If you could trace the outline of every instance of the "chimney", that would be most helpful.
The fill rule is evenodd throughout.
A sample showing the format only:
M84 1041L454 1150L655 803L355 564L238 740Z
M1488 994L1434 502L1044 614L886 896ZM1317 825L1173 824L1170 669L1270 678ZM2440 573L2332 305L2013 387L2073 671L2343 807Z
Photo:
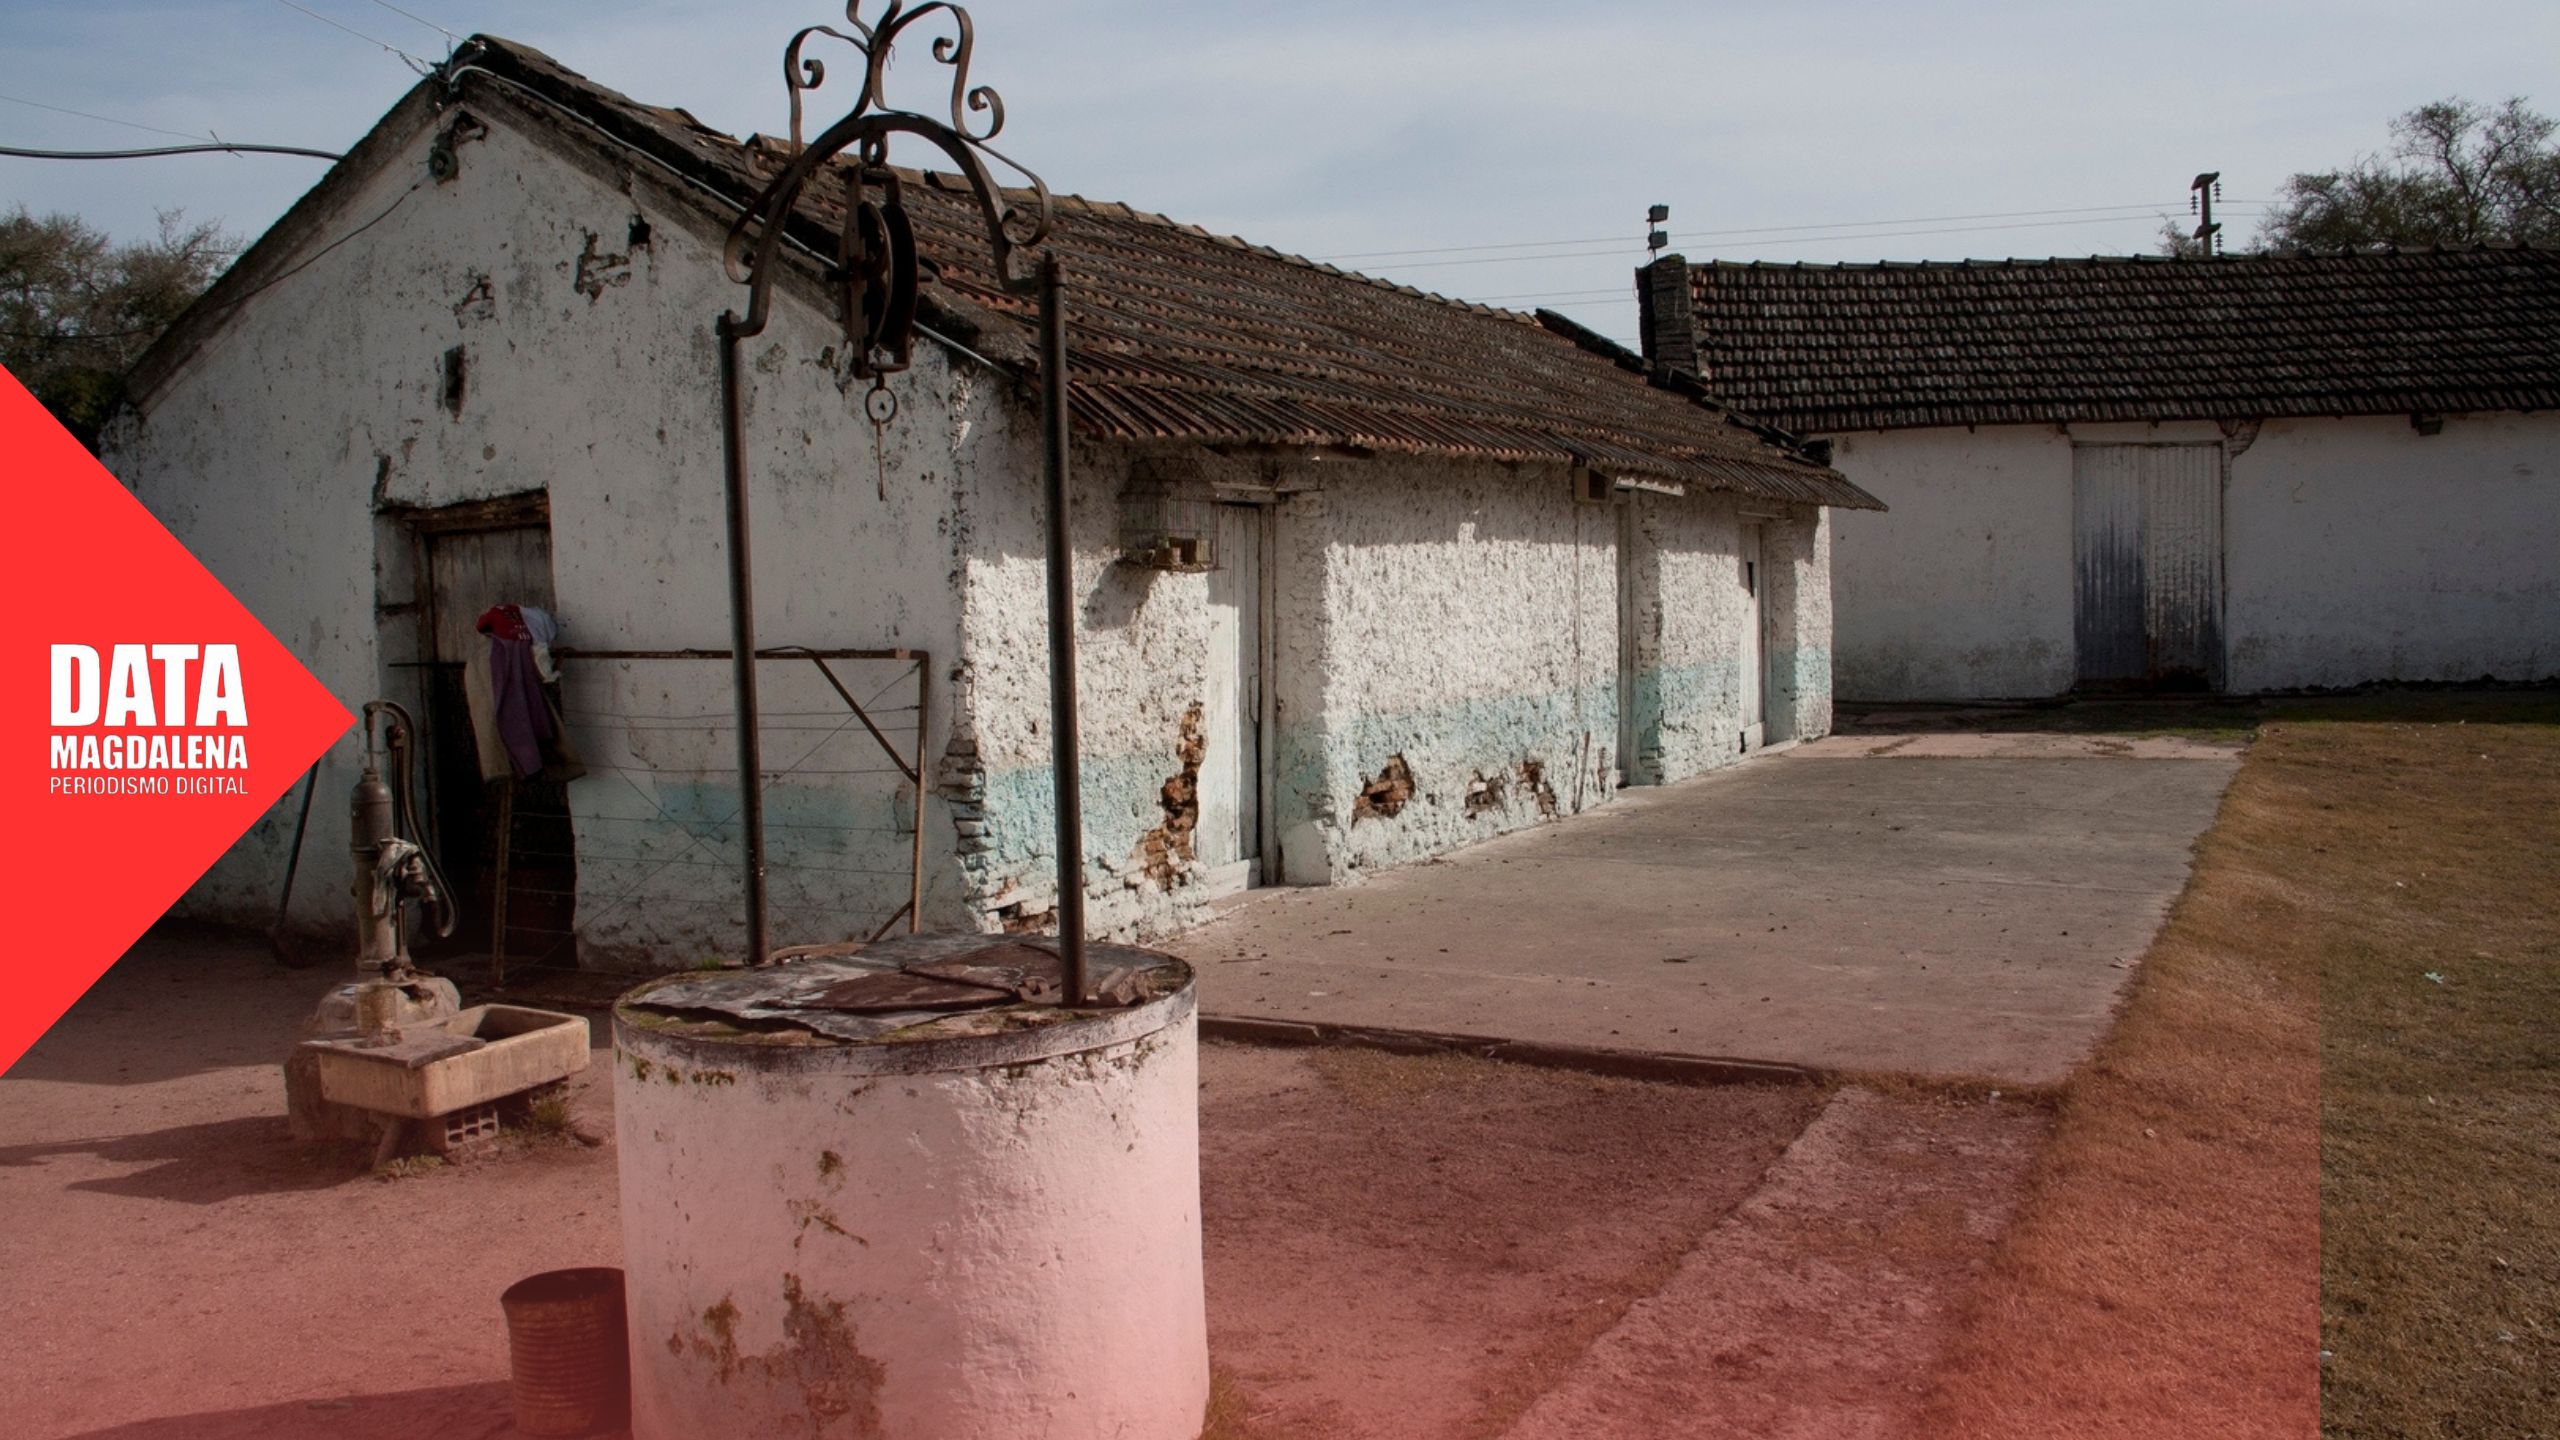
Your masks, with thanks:
M1688 266L1684 257L1676 253L1661 256L1636 272L1640 314L1640 334L1644 358L1653 365L1695 374L1701 368Z

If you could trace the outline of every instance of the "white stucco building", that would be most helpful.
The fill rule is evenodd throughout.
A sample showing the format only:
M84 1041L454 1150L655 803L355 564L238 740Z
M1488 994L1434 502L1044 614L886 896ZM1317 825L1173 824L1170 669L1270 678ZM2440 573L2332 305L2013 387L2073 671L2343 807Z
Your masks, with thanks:
M1875 503L1833 471L1568 323L1429 297L1109 204L1061 199L1055 241L1068 270L1088 885L1096 930L1139 936L1183 925L1207 898L1244 884L1324 884L1607 802L1621 784L1673 780L1830 726L1831 509ZM679 966L739 945L715 318L744 295L722 272L721 237L775 152L601 89L521 46L480 39L401 102L144 360L105 461L345 701L387 694L419 709L432 753L454 751L453 671L486 604L538 603L561 620L564 716L587 773L544 792L556 815L512 822L513 879L495 884L489 800L466 766L429 775L424 799L459 885L550 937L510 947ZM1054 907L1035 356L1029 307L997 286L959 195L911 174L908 200L931 262L918 355L876 440L812 264L779 284L773 325L750 349L748 416L761 643L829 650L891 744L874 744L810 663L766 661L767 809L779 943L856 939L898 919L914 871L929 927L1037 928ZM188 898L194 913L264 922L280 882L294 816L280 806ZM316 926L342 912L351 740L324 764L294 912ZM1198 545L1170 566L1153 542L1178 531ZM899 767L920 753L923 800Z
M2081 688L2156 687L2255 692L2388 681L2540 680L2560 674L2560 251L2489 247L2462 251L1858 265L1691 264L1670 256L1639 275L1650 351L1754 415L1829 444L1832 463L1891 510L1842 517L1835 536L1835 680L1842 700L2041 697Z

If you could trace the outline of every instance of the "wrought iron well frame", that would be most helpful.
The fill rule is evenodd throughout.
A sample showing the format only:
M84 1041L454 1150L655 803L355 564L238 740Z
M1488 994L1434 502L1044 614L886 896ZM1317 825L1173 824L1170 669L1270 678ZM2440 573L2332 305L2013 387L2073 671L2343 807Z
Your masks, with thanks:
M862 0L846 0L848 33L824 25L804 27L785 46L784 67L791 105L791 154L729 232L725 255L729 276L750 289L745 313L726 311L717 322L723 407L724 482L750 963L764 964L773 953L767 897L753 583L740 343L765 331L784 234L808 185L823 176L846 187L846 217L828 280L839 292L853 375L874 380L907 367L919 268L887 156L891 137L908 133L934 146L956 166L984 220L997 279L1011 294L1038 294L1048 617L1056 817L1058 948L1065 973L1061 1004L1080 1005L1091 996L1086 955L1072 551L1068 533L1069 422L1061 265L1053 247L1045 247L1027 275L1016 265L1017 252L1044 245L1052 220L1049 192L1037 175L987 145L1005 122L1001 99L992 88L968 83L975 30L965 7L936 0L908 10L902 0L889 0L876 22L861 19ZM948 121L888 106L884 84L894 42L908 27L935 14L947 17L954 33L934 38L930 54L952 72ZM811 141L802 136L803 95L825 83L825 64L803 50L818 35L851 45L864 60L863 87L851 110ZM1023 178L1034 200L1028 210L1015 206L987 168L990 158ZM856 151L852 167L832 164L846 150ZM972 113L986 117L982 130L970 126Z

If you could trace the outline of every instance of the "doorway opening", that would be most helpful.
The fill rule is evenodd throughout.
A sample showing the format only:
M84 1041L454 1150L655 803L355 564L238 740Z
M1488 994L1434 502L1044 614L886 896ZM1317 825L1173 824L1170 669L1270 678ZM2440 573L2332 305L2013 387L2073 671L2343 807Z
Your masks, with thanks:
M457 928L445 948L486 954L503 938L496 933L571 934L577 878L575 837L565 779L489 777L473 722L467 675L472 657L487 650L476 621L493 605L554 607L548 496L536 493L420 511L403 516L412 535L418 587L421 796L428 836L456 893Z
M1210 899L1261 885L1278 868L1265 862L1273 852L1268 835L1270 806L1267 738L1273 733L1271 671L1272 529L1268 507L1251 503L1217 504L1216 568L1208 572L1208 645L1203 720L1205 744L1198 781L1199 816L1193 843Z
M2079 444L2073 448L2076 681L2085 690L2217 691L2223 678L2222 445L2208 444Z

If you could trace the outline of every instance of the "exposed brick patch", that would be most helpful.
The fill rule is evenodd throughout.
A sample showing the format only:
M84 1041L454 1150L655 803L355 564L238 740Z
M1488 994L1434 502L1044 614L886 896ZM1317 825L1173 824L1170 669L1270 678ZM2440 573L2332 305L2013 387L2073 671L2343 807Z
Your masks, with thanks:
M1519 764L1518 771L1521 786L1535 798L1541 815L1546 818L1556 818L1559 809L1557 797L1553 787L1544 777L1544 767L1542 761L1528 757Z
M1199 816L1198 781L1200 768L1206 752L1202 705L1193 703L1182 718L1176 754L1182 768L1162 785L1159 800L1165 819L1139 839L1135 859L1145 875L1167 890L1179 882L1196 858L1195 834Z
M631 277L631 261L628 253L601 253L599 235L587 231L583 251L577 258L574 288L593 302L608 288L627 284Z
M1352 821L1355 825L1363 818L1393 818L1414 795L1415 781L1404 756L1399 753L1391 756L1378 775L1364 786L1354 803Z

